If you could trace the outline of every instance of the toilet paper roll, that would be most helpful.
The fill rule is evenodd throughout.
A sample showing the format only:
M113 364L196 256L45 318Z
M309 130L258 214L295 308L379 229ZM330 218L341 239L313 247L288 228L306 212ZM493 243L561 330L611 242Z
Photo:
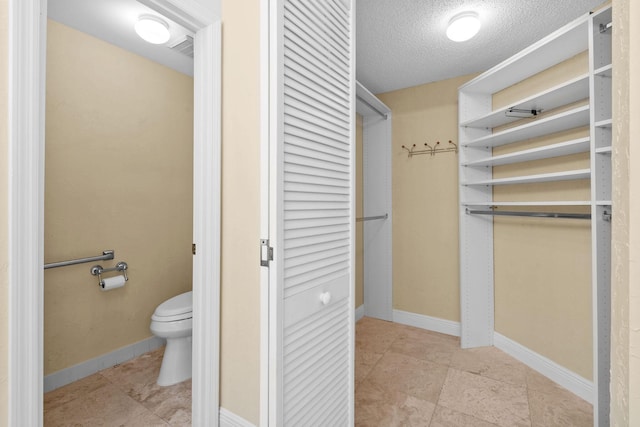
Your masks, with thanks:
M124 275L120 275L116 276L102 279L100 285L102 291L106 291L122 287L125 285L126 281Z

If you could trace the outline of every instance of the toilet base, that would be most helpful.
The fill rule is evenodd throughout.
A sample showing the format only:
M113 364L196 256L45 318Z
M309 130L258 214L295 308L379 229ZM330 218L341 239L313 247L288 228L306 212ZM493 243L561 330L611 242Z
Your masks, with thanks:
M157 383L160 386L169 386L186 380L192 378L192 336L178 338L167 338L167 342Z

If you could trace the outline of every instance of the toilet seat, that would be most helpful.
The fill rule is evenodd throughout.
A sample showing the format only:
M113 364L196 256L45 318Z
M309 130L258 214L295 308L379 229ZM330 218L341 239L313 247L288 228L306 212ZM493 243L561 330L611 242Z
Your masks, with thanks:
M171 298L158 306L152 316L152 321L163 322L170 322L184 320L192 318L192 310L193 306L192 301L192 291L190 291Z

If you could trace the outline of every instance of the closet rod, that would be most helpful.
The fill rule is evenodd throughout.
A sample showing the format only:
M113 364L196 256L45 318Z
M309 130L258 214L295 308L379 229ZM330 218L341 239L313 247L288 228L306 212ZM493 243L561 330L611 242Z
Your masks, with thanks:
M388 113L386 112L382 112L375 106L370 103L365 99L362 97L358 95L356 95L356 98L379 114L380 115L386 119L388 119Z
M356 222L361 222L373 220L384 219L388 219L388 214L383 214L385 215L374 216L366 217L356 218Z
M591 214L569 213L541 212L515 211L500 211L478 210L471 210L467 209L468 214L482 215L501 216L514 216L529 217L552 218L586 219L591 219Z

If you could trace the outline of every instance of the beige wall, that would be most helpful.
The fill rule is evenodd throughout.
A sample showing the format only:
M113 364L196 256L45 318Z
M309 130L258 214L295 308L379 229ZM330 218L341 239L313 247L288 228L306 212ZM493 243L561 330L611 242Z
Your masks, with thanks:
M260 22L259 18L260 2L256 0L239 2L235 0L222 0L223 37L222 146L222 267L221 395L221 406L257 425L259 420L260 328L260 284L258 255L260 208L260 195L259 72L259 38Z
M8 287L8 176L7 172L8 138L8 70L6 65L8 56L8 0L0 0L0 64L4 64L0 69L0 171L6 171L0 175L0 426L7 425L8 399L8 321L7 311Z
M363 117L357 113L356 118L356 217L363 217ZM357 308L364 304L364 222L358 222L356 225L356 255L355 266L356 270L355 275L355 307Z
M495 217L494 222L494 265L495 325L496 331L588 379L592 379L591 262L591 237L590 222L582 220L558 220L504 217ZM551 183L494 187L494 200L503 201L590 200L590 185L588 180ZM494 96L494 108L506 105L588 71L588 55L582 54L504 91ZM589 168L589 154L576 155L523 163L494 168L494 178ZM510 151L564 141L588 135L588 128L580 129L524 142L517 145L494 148L494 156ZM577 209L589 213L589 207Z
M95 277L88 272L92 264L45 270L44 371L46 375L149 337L150 318L157 305L170 297L191 289L193 106L193 79L49 19L48 28L47 61L45 191L45 263L100 254L105 249L115 249L115 260L99 262L105 268L114 266L117 261L127 261L129 280L124 288L106 292L100 291Z
M637 195L640 190L640 173L636 167L640 162L640 153L636 143L640 138L640 124L637 119L640 114L640 34L640 5L634 0L613 0L614 41L613 45L614 89L613 116L614 120L613 151L613 200L614 210L612 235L612 288L611 425L615 427L635 426L640 424L640 337L640 268L637 260L640 256L640 233L637 225L640 221L640 202Z
M457 88L471 78L471 75L455 78L377 95L393 112L392 134L393 260L393 303L394 309L455 321L460 321L458 242L458 170L457 155L452 152L439 154L435 156L425 155L408 158L407 153L401 147L416 144L418 148L424 148L423 143L435 144L439 140L445 148L450 140L457 144Z

